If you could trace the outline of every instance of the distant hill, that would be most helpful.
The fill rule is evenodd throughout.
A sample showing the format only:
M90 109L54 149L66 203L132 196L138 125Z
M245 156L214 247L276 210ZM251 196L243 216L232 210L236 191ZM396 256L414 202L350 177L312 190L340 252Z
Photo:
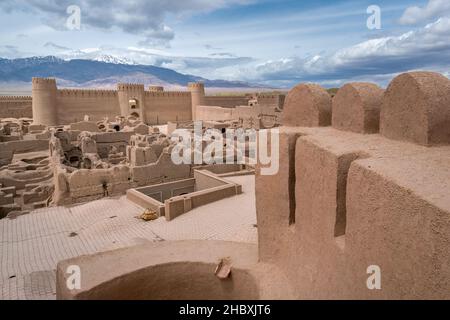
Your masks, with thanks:
M58 85L62 87L81 87L85 88L94 87L115 87L118 82L128 82L161 85L169 87L185 87L190 82L204 81L206 87L225 88L265 88L265 86L236 81L216 80L212 80L192 75L180 73L170 69L147 65L131 64L119 61L111 60L104 61L79 59L65 60L52 56L45 57L35 57L16 59L6 59L0 58L0 86L6 89L11 90L15 88L23 88L31 85L31 77L52 77L58 79Z

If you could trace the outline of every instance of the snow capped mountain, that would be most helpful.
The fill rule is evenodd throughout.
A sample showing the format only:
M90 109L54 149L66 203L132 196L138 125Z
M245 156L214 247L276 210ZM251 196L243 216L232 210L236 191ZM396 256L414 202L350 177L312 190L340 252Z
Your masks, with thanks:
M131 59L117 55L103 53L101 49L95 48L90 49L76 50L72 50L60 51L57 55L62 59L66 61L75 60L73 59L89 60L108 63L115 64L134 65L139 64Z
M111 55L97 55L93 52L91 59L62 59L54 56L42 57L34 57L18 59L4 59L0 58L0 84L4 87L8 84L30 85L32 77L52 77L57 79L59 84L66 87L109 87L114 86L119 82L135 82L144 83L145 85L154 84L170 87L185 87L190 82L203 81L207 87L224 88L264 88L264 86L256 85L238 81L214 80L210 80L200 77L192 75L179 73L171 69L147 65L138 64L131 60Z
M133 65L137 65L137 63L130 59L123 57L119 57L111 55L107 55L103 54L92 59L92 60L102 62L114 64Z

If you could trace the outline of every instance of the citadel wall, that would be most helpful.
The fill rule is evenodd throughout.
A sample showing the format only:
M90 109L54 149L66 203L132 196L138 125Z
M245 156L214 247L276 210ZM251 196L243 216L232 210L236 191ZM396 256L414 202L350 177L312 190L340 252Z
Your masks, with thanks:
M145 92L145 114L146 122L151 125L157 125L166 124L170 121L171 122L185 121L192 120L192 110L191 93L182 91L174 92L152 91L154 92Z
M28 96L0 96L0 118L32 118L32 98Z
M232 108L230 107L208 106L197 106L196 111L196 120L207 121L221 121L242 120L244 127L260 128L263 127L267 128L272 127L278 122L279 117L281 117L281 112L276 111L275 107L268 105L257 105L253 106L243 105L238 105Z
M118 95L117 91L107 90L83 90L63 89L57 91L56 100L56 105L58 124L66 124L75 123L83 120L85 115L89 115L92 121L99 121L106 117L111 119L120 114Z
M219 95L217 96L206 96L205 99L205 105L212 106L220 106L226 108L232 108L238 105L247 105L249 100L249 96L223 96Z
M282 109L285 101L285 97L287 97L283 94L265 93L261 93L257 95L259 105L274 105L281 109Z
M116 90L57 89L55 79L32 78L32 104L33 116L35 124L50 125L50 126L70 124L82 120L85 115L89 115L93 121L99 121L106 117L111 118L118 116L128 117L133 116L150 125L166 124L170 121L174 122L181 121L195 120L195 111L197 106L214 104L223 107L234 107L242 104L247 105L249 98L245 96L216 96L206 97L204 83L189 83L187 91L167 92L160 86L150 86L147 91L142 84L118 84Z

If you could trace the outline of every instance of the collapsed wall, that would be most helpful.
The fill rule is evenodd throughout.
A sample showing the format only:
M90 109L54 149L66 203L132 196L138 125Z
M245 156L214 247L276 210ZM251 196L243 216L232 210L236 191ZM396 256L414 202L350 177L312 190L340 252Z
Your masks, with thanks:
M150 133L150 128L137 121L134 127L129 127L130 123L124 127L127 131L99 132L75 131L71 130L54 132L50 140L50 159L55 189L52 201L53 205L65 205L90 201L112 196L123 195L129 189L136 187L188 178L192 176L191 165L175 165L171 159L170 141L165 135L158 132ZM92 122L86 121L82 123L77 123L76 127L90 126ZM135 132L143 130L143 135Z
M256 197L260 261L273 263L284 270L295 288L296 298L343 299L450 299L450 197L450 134L449 80L437 74L420 72L404 74L394 79L384 95L375 85L351 84L340 89L333 102L329 101L317 86L301 85L288 94L284 111L284 126L280 130L280 169L276 176L263 176L258 166L256 181ZM369 266L379 266L381 271L381 290L368 290ZM332 127L318 127L329 124L331 104L333 116ZM377 127L381 127L381 134L376 132Z

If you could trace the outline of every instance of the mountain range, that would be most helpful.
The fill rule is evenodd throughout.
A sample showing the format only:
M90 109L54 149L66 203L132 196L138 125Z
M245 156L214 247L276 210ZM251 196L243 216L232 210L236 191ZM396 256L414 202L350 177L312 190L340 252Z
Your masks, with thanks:
M146 85L161 85L169 88L186 87L188 83L200 81L204 82L206 87L223 88L249 88L265 88L265 86L238 81L216 80L207 79L193 75L183 74L170 69L148 65L141 65L134 62L107 56L95 60L79 59L66 60L53 56L36 57L13 59L0 58L0 87L9 88L25 88L31 86L31 77L51 77L57 79L58 86L63 87L88 88L92 87L101 88L115 88L116 84L120 82L142 83Z

